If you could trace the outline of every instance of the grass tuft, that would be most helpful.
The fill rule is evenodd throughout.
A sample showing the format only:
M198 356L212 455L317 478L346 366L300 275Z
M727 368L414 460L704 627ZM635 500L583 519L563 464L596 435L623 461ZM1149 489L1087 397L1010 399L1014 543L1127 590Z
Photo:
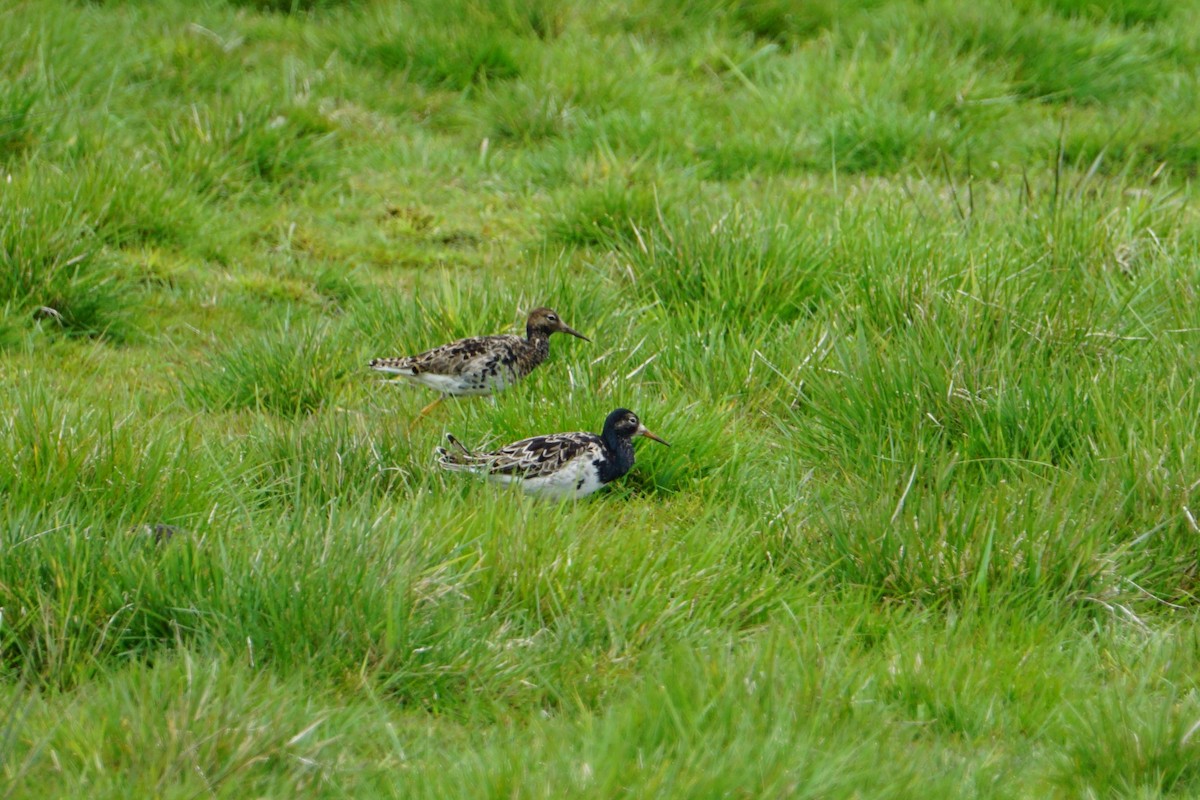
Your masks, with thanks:
M524 82L502 84L490 90L485 112L492 135L501 142L507 141L526 146L566 135L574 128L579 111L567 100L562 99L551 92L536 89Z
M262 335L251 337L218 353L207 363L190 367L183 378L184 396L196 407L215 411L247 409L260 410L287 417L311 414L329 403L350 368L326 326L288 320L278 327Z
M476 84L485 84L517 78L521 73L509 36L486 32L479 36L470 38L463 37L435 36L413 41L403 39L382 41L368 49L363 56L366 61L393 71L402 71L414 81L430 88L462 91Z
M261 11L291 14L328 10L357 5L362 0L226 0L232 5Z
M1013 69L1015 87L1025 97L1047 102L1107 103L1124 101L1154 82L1161 55L1156 45L1135 34L1117 30L1107 30L1050 15L990 15L973 16L974 12L964 12L944 18L958 40L980 50L988 57Z
M40 93L31 82L16 80L0 84L0 164L5 164L22 155L32 148L36 142L37 116L34 110L40 98Z
M551 222L548 233L552 240L579 246L611 245L616 242L637 241L638 231L654 226L666 200L660 197L655 186L642 183L628 183L617 180L609 180L570 194Z
M133 291L103 239L123 237L121 215L113 189L94 174L74 185L68 178L52 175L46 178L25 175L4 187L5 194L13 201L13 211L0 224L0 298L25 313L49 321L49 327L74 335L120 339L128 330L128 311L133 301Z
M647 302L661 303L666 313L696 320L707 317L710 323L772 324L790 322L813 311L827 291L824 282L826 244L804 227L802 217L781 218L736 208L720 217L693 217L677 223L666 222L633 232L612 244L620 247L619 266L631 289Z
M834 0L817 0L813 2L795 3L784 0L735 0L729 4L729 13L736 26L749 32L757 39L782 44L798 43L816 36L835 27L840 19L848 10L852 13L868 12L879 3L874 0L862 0L851 4L839 3Z
M107 523L176 520L207 512L210 496L204 482L215 478L203 468L206 462L194 451L190 429L154 418L137 425L131 416L120 418L53 399L45 387L33 381L20 392L10 396L7 413L0 421L5 431L5 460L15 468L0 479L13 509L23 508L71 520L73 511Z
M424 460L424 454L414 452L384 416L371 417L340 415L332 420L264 421L249 433L253 447L248 459L261 465L252 478L261 496L292 504L325 506L365 497L379 499L404 489L412 480L414 469L408 466L414 459Z
M1187 796L1193 794L1200 783L1196 762L1195 724L1200 715L1194 692L1156 691L1154 696L1134 699L1107 692L1086 707L1076 709L1065 733L1070 744L1060 758L1061 764L1053 777L1055 784L1065 791L1076 793L1109 791L1129 796Z
M336 128L319 112L300 106L282 109L257 106L250 112L233 109L222 102L205 108L192 108L168 129L161 143L161 159L168 167L173 178L190 187L201 198L228 196L263 186L284 189L292 188L319 177L335 144Z
M1046 8L1068 17L1085 18L1108 21L1127 27L1161 24L1169 20L1176 5L1167 0L1035 0L1028 4L1034 8Z

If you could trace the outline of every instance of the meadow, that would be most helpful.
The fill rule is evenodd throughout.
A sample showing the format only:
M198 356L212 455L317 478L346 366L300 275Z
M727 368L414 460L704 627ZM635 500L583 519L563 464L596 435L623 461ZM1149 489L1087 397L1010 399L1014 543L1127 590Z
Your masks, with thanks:
M628 3L539 0L14 0L0 8L0 798L383 797L1144 798L1200 796L1200 445L1197 173L1200 168L1200 5L1169 0L632 0ZM633 408L672 448L640 442L634 471L607 490L577 503L547 503L434 467L432 452L447 430L472 445L598 426L614 407ZM453 399L411 425L431 392L383 384L365 365L469 335L519 330L528 309L545 303L594 342L555 337L548 362L498 399ZM162 522L184 532L158 543L146 528Z

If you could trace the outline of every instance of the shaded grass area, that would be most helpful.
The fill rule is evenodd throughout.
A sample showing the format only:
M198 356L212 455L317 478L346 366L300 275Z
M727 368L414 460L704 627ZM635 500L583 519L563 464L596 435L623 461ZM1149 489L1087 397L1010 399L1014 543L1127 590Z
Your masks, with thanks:
M1195 95L1200 17L1185 5L1162 2L798 3L752 0L597 4L543 2L128 2L19 3L0 13L0 616L0 771L10 796L532 796L1194 796L1196 777L1196 342ZM595 430L613 407L630 406L674 447L640 449L634 472L586 503L550 505L431 469L443 432L486 445L557 430ZM460 336L519 330L525 309L547 303L594 342L554 340L549 362L497 400L453 399L411 427L427 391L382 383L364 367L371 357L413 353ZM155 523L180 527L169 541L154 540Z

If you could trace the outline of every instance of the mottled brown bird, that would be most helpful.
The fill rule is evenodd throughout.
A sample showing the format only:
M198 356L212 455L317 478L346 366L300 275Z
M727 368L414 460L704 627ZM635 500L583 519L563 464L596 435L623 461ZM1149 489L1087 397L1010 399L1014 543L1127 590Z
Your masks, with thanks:
M588 341L589 339L563 322L556 312L546 307L540 307L531 311L527 319L525 337L511 334L466 338L408 357L378 358L370 361L370 367L437 390L444 395L423 409L418 416L422 416L449 395L488 395L501 391L522 379L546 359L549 353L549 337L556 332L566 333Z

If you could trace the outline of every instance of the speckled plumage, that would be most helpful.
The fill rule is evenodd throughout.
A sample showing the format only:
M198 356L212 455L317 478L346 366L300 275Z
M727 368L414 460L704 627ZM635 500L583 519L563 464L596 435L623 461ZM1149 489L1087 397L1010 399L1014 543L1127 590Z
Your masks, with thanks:
M524 378L549 356L549 336L556 332L567 333L585 340L591 341L565 324L552 309L542 307L532 310L527 320L525 337L511 334L466 338L408 357L380 358L370 361L370 367L378 371L397 375L449 395L488 395L502 390Z
M486 475L492 481L506 484L519 483L526 492L552 498L580 498L590 494L627 473L635 461L632 439L640 434L666 445L665 441L645 428L635 414L627 409L619 408L608 414L601 435L585 432L562 433L526 438L490 452L476 453L470 451L451 435L446 435L453 449L437 447L440 466L448 470L473 472Z

